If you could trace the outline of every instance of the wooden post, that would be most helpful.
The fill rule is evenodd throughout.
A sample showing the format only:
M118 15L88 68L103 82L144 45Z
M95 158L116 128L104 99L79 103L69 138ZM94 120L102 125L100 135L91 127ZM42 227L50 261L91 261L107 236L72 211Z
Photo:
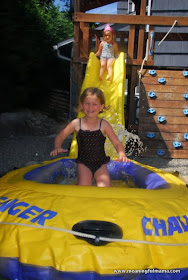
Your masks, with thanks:
M74 0L74 14L76 12L80 12L81 8L80 10L80 0Z
M80 69L78 63L74 61L74 58L79 58L80 56L80 26L79 22L74 22L74 33L73 52L73 57L71 65L71 76L70 95L70 114L69 118L72 119L76 117L75 110L73 110L77 107L78 103L78 81L79 79L78 74ZM74 7L74 14L80 11L80 0L75 0Z
M132 66L131 72L131 76L129 90L128 95L129 93L129 113L128 111L129 117L129 123L128 125L129 129L134 129L135 112L135 88L137 84L137 66Z
M138 46L137 58L139 59L143 59L144 47L144 42L145 26L143 25L142 24L139 28ZM145 15L146 9L146 0L142 0L141 2L140 11L140 15Z
M73 50L73 56L76 57L80 57L80 28L79 23L74 23L74 35Z
M80 57L80 27L79 22L74 22L74 35L73 50L73 57ZM79 12L80 10L80 0L75 0L75 8L74 6L75 12Z
M89 50L89 23L85 23L81 22L80 24L80 28L82 32L81 45L80 52L80 56L83 57L88 58Z
M135 25L131 25L129 31L128 46L128 63L132 64L132 62L134 58L134 46L135 30Z

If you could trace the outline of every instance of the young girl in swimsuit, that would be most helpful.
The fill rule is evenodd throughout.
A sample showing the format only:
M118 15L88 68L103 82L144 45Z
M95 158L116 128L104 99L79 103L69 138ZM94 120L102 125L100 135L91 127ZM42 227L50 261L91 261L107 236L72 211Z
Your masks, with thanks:
M115 55L118 56L119 56L118 46L116 42L114 41L115 37L114 30L109 26L111 25L107 24L104 30L103 35L103 41L100 43L99 48L95 55L98 56L100 56L100 61L101 65L100 69L99 80L102 81L102 77L106 68L108 71L108 79L106 79L110 81L112 80L113 72L113 66L115 59Z
M105 152L104 147L106 136L110 139L118 154L118 160L126 162L128 161L123 146L115 134L110 124L105 120L98 117L99 113L101 113L105 107L105 101L103 92L97 88L87 88L82 94L80 98L80 107L82 112L86 115L81 118L72 120L57 136L55 140L55 149L51 152L50 156L55 156L59 153L66 152L62 147L63 141L71 134L75 131L77 135L78 151L78 157L76 160L78 168L78 185L92 185L92 180L94 176L97 186L102 187L107 187L111 186L110 177L107 168L107 164L110 160L110 157L106 156Z

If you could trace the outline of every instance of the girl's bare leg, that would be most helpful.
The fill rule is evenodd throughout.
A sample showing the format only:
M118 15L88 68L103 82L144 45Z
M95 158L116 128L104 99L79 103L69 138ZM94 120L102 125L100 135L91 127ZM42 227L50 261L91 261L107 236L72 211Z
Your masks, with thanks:
M107 164L103 164L95 173L94 176L95 182L96 180L96 185L99 187L110 187L111 185L111 183L109 173L107 169Z
M107 68L107 64L106 59L100 59L100 63L101 65L100 69L99 80L102 81L102 77L106 68Z
M93 176L91 170L83 164L82 163L78 163L77 167L78 169L78 185L84 185L91 186L92 184L92 178Z
M107 60L107 64L108 76L109 76L107 80L110 81L112 80L113 72L113 67L115 60L114 58L111 58Z

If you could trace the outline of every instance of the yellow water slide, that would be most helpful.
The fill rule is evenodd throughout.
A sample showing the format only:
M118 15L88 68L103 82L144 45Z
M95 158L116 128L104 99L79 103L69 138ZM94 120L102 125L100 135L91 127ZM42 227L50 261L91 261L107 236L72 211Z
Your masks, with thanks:
M107 71L105 71L102 81L99 81L100 62L93 52L91 52L89 58L87 65L85 77L82 86L80 94L88 87L97 87L101 89L104 93L106 102L106 106L110 105L110 109L106 111L102 114L99 115L109 121L112 125L116 123L117 124L124 126L124 103L125 81L125 59L124 54L122 51L119 56L116 60L114 66L114 71L113 78L111 82L106 79L107 75ZM72 159L77 157L77 146L76 137L74 134L69 155ZM79 118L83 116L83 113L79 112L77 117Z

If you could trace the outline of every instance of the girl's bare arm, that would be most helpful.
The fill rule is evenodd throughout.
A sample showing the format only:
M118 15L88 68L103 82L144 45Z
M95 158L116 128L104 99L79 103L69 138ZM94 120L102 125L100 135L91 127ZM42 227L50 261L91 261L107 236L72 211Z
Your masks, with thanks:
M59 153L66 152L66 150L62 148L62 145L65 139L76 130L78 123L78 119L76 119L72 121L56 136L54 144L55 147L53 151L52 150L50 154L51 156L55 156Z
M119 157L118 158L119 161L125 161L125 162L129 161L125 153L125 152L124 148L122 144L119 140L114 131L112 127L108 122L103 120L103 125L105 126L103 126L105 134L107 135L117 152Z
M97 52L95 54L96 56L100 56L101 52L102 52L103 42L101 42L99 46L99 48Z

